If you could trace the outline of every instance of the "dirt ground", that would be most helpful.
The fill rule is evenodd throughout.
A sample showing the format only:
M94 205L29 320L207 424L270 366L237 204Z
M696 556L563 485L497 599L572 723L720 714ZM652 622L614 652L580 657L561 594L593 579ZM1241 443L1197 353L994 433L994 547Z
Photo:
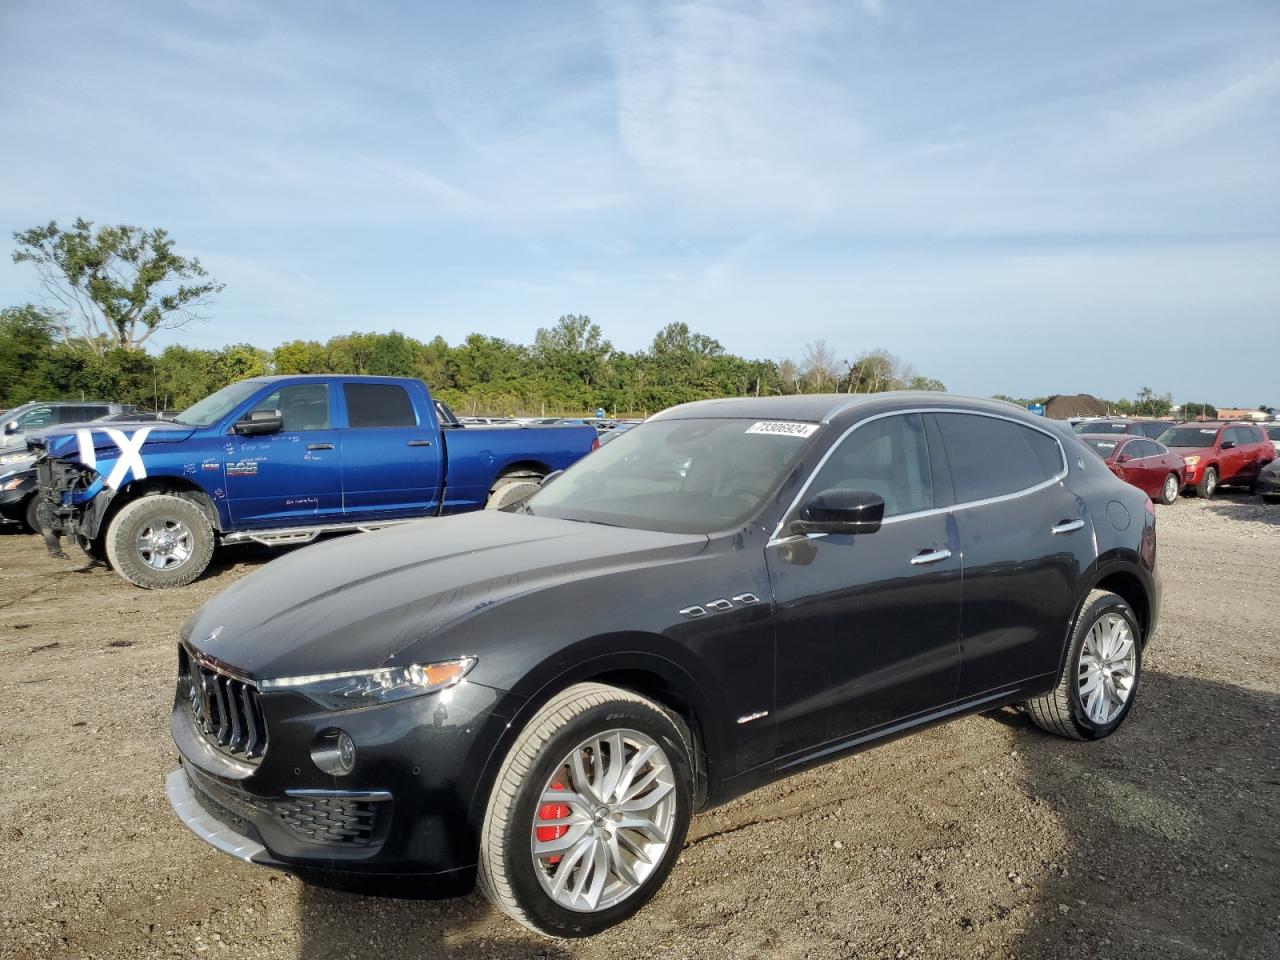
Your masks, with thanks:
M140 592L105 570L46 558L38 537L0 536L0 957L490 958L846 957L1280 958L1280 641L1276 640L1280 571L1280 510L1239 494L1209 502L1187 499L1159 511L1160 553L1166 584L1162 627L1148 650L1139 704L1121 733L1099 744L1074 744L1042 735L1014 712L968 718L771 786L696 818L679 864L657 899L628 924L586 943L540 940L498 914L476 895L451 902L393 901L312 889L285 875L239 863L208 848L178 824L164 799L163 776L176 764L167 731L178 625L199 604L271 555L226 551L212 575L181 592Z

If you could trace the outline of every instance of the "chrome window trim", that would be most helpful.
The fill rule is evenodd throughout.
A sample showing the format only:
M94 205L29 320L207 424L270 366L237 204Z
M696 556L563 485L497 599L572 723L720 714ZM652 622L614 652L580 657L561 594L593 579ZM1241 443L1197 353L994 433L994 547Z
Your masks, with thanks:
M948 407L899 409L866 417L852 424L830 445L782 516L766 546L784 541L802 538L809 539L829 536L825 533L803 534L783 534L784 526L830 457L852 432L865 424L888 417L932 413L951 413L992 418L1009 422L1041 433L1053 440L1059 449L1062 467L1058 475L1033 486L993 497L972 501L966 501L946 507L902 514L884 519L882 525L1007 501L1028 495L1062 482L1070 474L1067 458L1060 438L1048 430L1017 418L996 413Z

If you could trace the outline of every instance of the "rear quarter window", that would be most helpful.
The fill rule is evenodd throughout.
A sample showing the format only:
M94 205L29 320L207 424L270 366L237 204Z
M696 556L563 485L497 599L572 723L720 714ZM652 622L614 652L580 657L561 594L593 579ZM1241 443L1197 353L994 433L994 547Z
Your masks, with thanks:
M1022 491L1054 479L1063 472L1064 465L1058 441L1041 431L1007 420L977 414L941 413L935 415L947 451L957 504L988 499Z

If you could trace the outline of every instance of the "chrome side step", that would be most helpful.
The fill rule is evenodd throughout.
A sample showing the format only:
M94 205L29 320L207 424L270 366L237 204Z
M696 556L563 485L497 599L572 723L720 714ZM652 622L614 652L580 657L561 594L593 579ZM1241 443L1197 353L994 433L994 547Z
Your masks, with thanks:
M220 538L223 544L232 544L252 542L267 546L278 546L309 543L322 534L339 533L369 532L409 522L418 518L403 518L376 522L360 522L338 523L315 526L239 531L228 534Z

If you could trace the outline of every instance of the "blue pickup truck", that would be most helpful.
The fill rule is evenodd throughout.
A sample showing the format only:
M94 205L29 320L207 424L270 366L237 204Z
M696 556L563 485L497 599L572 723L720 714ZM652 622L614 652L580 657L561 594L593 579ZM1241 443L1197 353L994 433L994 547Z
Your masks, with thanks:
M52 431L30 441L39 486L37 519L52 556L61 556L61 537L68 536L95 559L107 561L123 578L143 588L178 587L192 582L207 568L216 545L252 542L270 545L305 543L324 533L367 530L415 518L512 505L531 493L546 475L565 468L599 445L591 426L465 426L416 379L355 376L286 376L256 378L229 385L166 421L83 425L65 432Z

